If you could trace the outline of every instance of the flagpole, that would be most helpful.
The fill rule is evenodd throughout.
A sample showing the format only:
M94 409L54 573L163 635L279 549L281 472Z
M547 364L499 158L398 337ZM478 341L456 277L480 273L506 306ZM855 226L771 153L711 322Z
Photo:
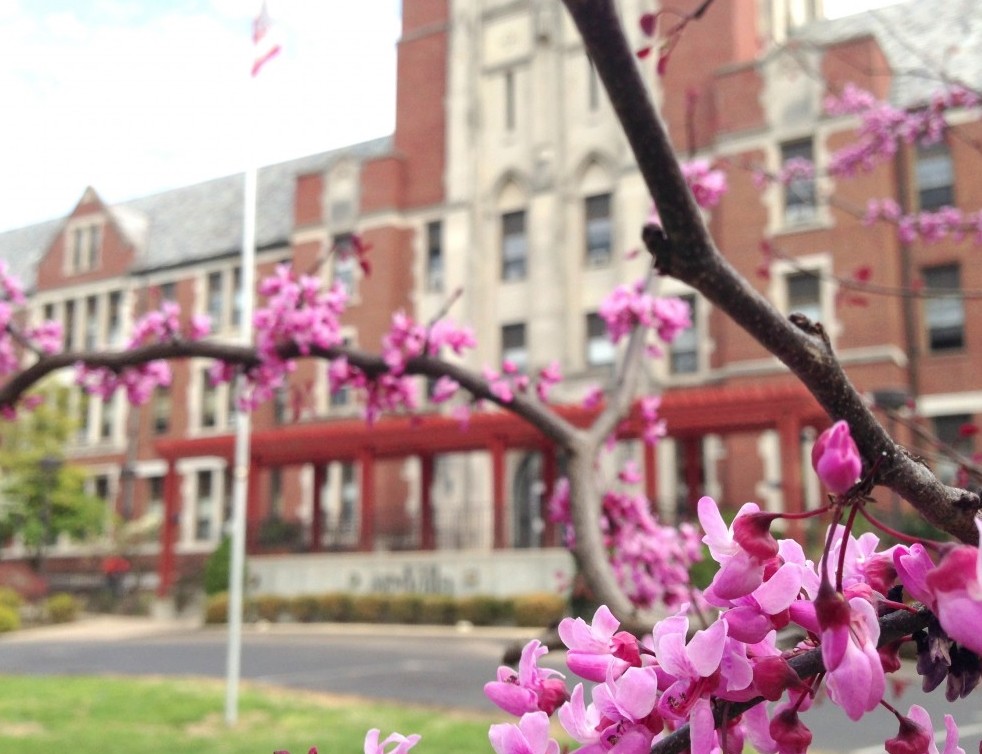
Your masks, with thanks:
M241 638L242 630L248 483L250 467L250 440L251 418L249 413L236 402L236 427L234 451L233 492L231 523L231 548L229 582L227 660L225 719L228 726L234 726L238 718L238 694L241 671ZM240 340L246 345L252 345L252 328L255 282L255 246L257 167L251 163L245 172L243 208L243 239L241 259L241 276ZM245 380L241 373L236 380L236 393L241 398Z
M236 424L233 467L233 494L231 518L231 550L230 554L226 678L225 719L228 726L234 726L238 718L238 702L241 667L247 514L250 464L250 446L251 418L249 412L243 409L241 401L245 387L245 377L240 372L236 381ZM258 172L251 138L247 140L247 165L244 177L242 247L241 255L239 336L243 345L251 346L255 283L257 184ZM263 65L277 55L280 47L271 31L271 22L264 1L253 24L253 61L251 74L254 88L256 77ZM255 92L250 92L250 101L255 101Z

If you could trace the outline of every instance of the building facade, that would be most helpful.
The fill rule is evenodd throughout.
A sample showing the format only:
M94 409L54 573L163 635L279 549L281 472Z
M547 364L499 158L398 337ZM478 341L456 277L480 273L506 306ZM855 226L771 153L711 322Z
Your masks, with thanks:
M556 361L567 379L553 398L574 410L588 389L611 379L618 352L606 339L599 308L609 290L646 274L646 255L633 255L651 202L588 56L562 6L552 0L405 0L398 63L396 130L392 137L264 168L259 173L258 277L284 262L348 286L352 302L345 320L353 344L374 350L398 309L427 322L461 289L450 316L474 325L480 345L468 364L495 367L508 358L530 373ZM706 218L725 256L782 312L799 311L822 323L856 387L872 396L902 396L936 435L963 452L972 451L968 426L982 410L982 392L973 378L982 362L982 330L976 329L982 270L966 263L970 242L902 242L892 226L862 222L867 199L892 197L910 210L982 206L982 187L972 167L982 130L977 109L955 113L947 137L930 149L902 148L896 159L852 180L824 178L830 154L854 138L855 118L825 116L822 99L850 81L905 107L917 107L932 93L922 78L905 75L910 46L935 51L952 31L968 42L941 62L950 78L977 84L982 76L982 14L970 4L913 1L872 14L824 21L818 1L737 0L717 4L685 30L661 79L648 62L641 64L680 153L727 168L730 190ZM542 509L562 462L546 441L496 417L475 418L471 435L456 434L433 412L429 433L394 423L363 434L353 396L330 393L323 363L301 363L279 400L256 411L249 499L250 549L341 552L350 567L331 586L364 589L373 583L424 583L458 591L521 589L514 583L493 587L465 569L452 578L419 574L459 552L551 548L559 542ZM135 316L168 300L212 318L218 337L235 337L239 314L242 177L232 176L110 207L89 187L69 217L0 234L0 255L30 283L33 316L63 321L69 350L119 346ZM644 391L664 393L670 435L651 452L628 438L613 455L612 463L635 457L646 471L646 490L667 520L688 516L703 492L736 506L751 498L776 511L817 505L821 494L804 461L822 418L779 363L707 301L674 280L661 279L658 292L687 298L695 326L645 369ZM78 437L69 454L89 469L93 488L124 521L155 520L165 546L187 572L217 543L229 511L232 407L228 388L210 386L206 363L176 363L173 386L141 409L77 397ZM373 244L373 275L326 251L355 231ZM794 157L814 161L817 177L760 187L760 173L776 174ZM101 549L63 542L58 553L67 572ZM649 4L625 0L622 18L638 48L644 43L635 21ZM263 578L281 590L298 588L287 572L269 567ZM406 578L365 573L381 560ZM861 268L876 288L849 289ZM139 552L156 559L161 544L152 541ZM328 583L304 575L304 590Z

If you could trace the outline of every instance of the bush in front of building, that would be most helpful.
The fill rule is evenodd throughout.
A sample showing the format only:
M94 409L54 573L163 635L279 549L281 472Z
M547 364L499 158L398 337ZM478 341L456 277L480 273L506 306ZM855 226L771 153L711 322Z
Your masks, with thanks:
M19 611L5 604L0 604L0 633L5 633L19 629L21 625L21 620Z
M388 609L386 615L386 622L401 624L417 624L421 622L423 600L423 596L418 594L393 594L388 601Z
M273 595L260 595L247 600L245 614L249 618L274 622L288 620L299 622L335 622L450 625L463 621L479 626L512 625L527 627L548 627L556 624L568 611L567 601L563 597L548 593L536 593L505 598L482 595L458 598L447 595L399 594L360 594L327 593L319 595L306 595L290 598ZM229 602L225 592L209 596L205 609L205 622L209 624L226 623Z
M258 619L273 622L280 621L282 616L289 614L290 600L288 598L277 595L260 595L253 600L252 604Z
M206 601L205 610L205 623L210 624L219 624L227 622L228 614L228 596L226 592L221 592L209 596Z
M318 613L318 620L330 622L347 622L353 620L352 616L353 612L353 596L341 593L326 593L318 597L319 608Z
M291 599L289 603L289 612L295 621L303 623L315 622L320 620L320 601L318 597L314 595L301 595Z
M469 622L478 626L506 625L514 623L514 601L510 598L501 598L484 595L478 595L461 599L458 604L458 619Z
M17 591L8 586L0 586L0 607L5 607L14 610L15 612L20 610L24 603L23 599Z
M67 623L76 620L80 611L80 604L77 598L71 594L63 593L56 593L49 597L45 603L45 612L47 619L50 623Z
M558 595L550 593L535 593L524 595L514 597L514 618L516 625L527 627L548 627L556 625L567 613L567 601Z
M452 625L458 621L458 601L450 595L423 595L421 600L419 622L423 624Z
M203 574L203 586L206 595L214 595L227 591L229 584L231 549L231 537L224 536L218 547L210 554L205 563Z

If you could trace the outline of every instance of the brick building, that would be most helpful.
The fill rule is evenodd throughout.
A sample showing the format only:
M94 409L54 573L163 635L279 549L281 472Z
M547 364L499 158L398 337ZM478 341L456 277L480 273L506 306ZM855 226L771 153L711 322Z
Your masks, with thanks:
M617 351L606 342L597 312L607 291L644 274L644 257L627 258L651 203L575 29L558 3L538 0L405 0L398 60L397 119L394 136L261 169L257 237L259 277L283 261L312 270L337 238L359 231L374 245L374 274L366 279L344 261L318 267L326 281L342 279L354 297L346 322L353 343L375 349L392 313L402 308L427 322L460 286L464 288L451 315L474 325L480 340L473 367L512 359L531 371L557 360L567 378L559 399L573 407L589 387L610 377ZM870 14L825 21L815 0L734 0L716 4L686 31L661 82L647 63L646 74L680 151L729 165L730 191L708 219L720 247L757 289L783 311L798 310L823 322L845 367L861 392L906 396L941 438L970 450L959 429L982 411L982 394L972 378L982 363L982 332L973 328L980 300L961 292L982 289L982 270L965 263L968 243L904 244L889 225L864 226L859 217L868 197L894 197L910 209L982 205L982 188L972 167L982 129L976 110L954 114L951 135L931 150L904 149L894 162L854 180L815 179L759 190L748 166L775 172L793 156L814 160L820 174L832 151L849 142L855 121L823 115L823 96L850 80L904 106L918 107L933 91L924 78L890 72L910 69L911 48L930 54L957 38L961 44L943 60L948 76L977 85L982 73L982 14L970 3L917 0ZM327 582L322 559L253 558L264 586L288 592L420 583L457 591L545 588L543 580L487 575L495 568L568 569L540 507L557 473L557 458L543 439L498 415L476 417L470 435L453 431L434 414L422 427L393 421L368 433L350 396L329 394L323 364L304 363L279 401L256 412L249 500L251 548L365 553L336 556ZM242 178L235 175L109 207L89 188L69 217L0 234L0 253L31 285L33 312L65 322L70 349L119 344L133 316L167 298L212 317L221 336L236 333ZM699 296L672 280L661 280L659 292L688 297L695 327L646 369L645 390L664 393L670 436L652 452L626 441L615 455L643 462L647 490L665 517L685 516L703 491L734 505L755 498L773 510L816 505L821 493L801 462L822 419L775 359ZM157 510L186 568L215 546L228 508L232 443L228 391L208 385L204 363L177 363L173 388L140 411L77 398L81 421L72 459L90 468L93 489L127 520ZM840 282L865 265L882 289L923 288L924 297L863 293L864 307ZM59 551L66 569L99 549L64 542ZM640 47L635 21L649 4L626 0L623 15ZM776 250L762 277L761 240ZM536 548L539 559L505 557L517 548Z

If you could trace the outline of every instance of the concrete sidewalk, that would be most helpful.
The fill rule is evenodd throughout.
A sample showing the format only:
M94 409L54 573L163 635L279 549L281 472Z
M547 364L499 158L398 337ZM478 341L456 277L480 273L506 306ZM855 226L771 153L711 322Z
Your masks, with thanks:
M75 622L26 628L0 635L0 642L80 641L104 642L129 639L190 633L200 631L225 633L225 624L203 625L201 618L170 618L110 615L84 615ZM450 638L470 638L493 639L521 642L540 637L545 629L522 627L475 627L465 623L452 626L348 623L276 623L260 622L243 624L243 635L352 635L428 637L445 639Z

